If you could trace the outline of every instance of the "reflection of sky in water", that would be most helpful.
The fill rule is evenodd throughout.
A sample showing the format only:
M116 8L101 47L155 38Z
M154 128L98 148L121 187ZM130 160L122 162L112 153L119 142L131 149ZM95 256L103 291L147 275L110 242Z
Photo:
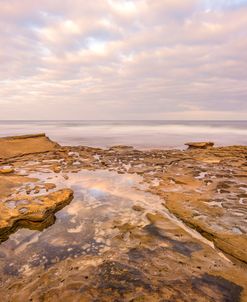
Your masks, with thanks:
M101 199L101 200L107 197L108 194L100 189L98 188L92 188L88 190L88 193L93 196L93 197L97 199Z
M112 171L103 170L91 171L83 170L77 173L68 173L69 178L66 181L61 174L51 173L47 174L35 173L29 176L34 177L39 176L40 182L46 182L48 178L52 182L56 181L57 189L65 187L73 188L74 192L74 198L72 202L60 211L56 213L56 219L55 223L41 232L25 229L21 229L11 235L9 239L0 245L0 275L9 278L9 275L28 274L36 267L42 267L47 268L58 262L69 258L71 259L80 256L95 255L99 256L108 251L117 248L119 253L120 246L115 246L113 240L120 232L117 226L129 223L133 225L137 225L141 228L147 227L149 223L146 218L146 212L160 212L179 227L183 229L193 237L211 246L212 248L212 243L208 241L195 231L190 229L165 209L160 198L151 194L142 191L144 185L141 184L142 179L139 175L118 174ZM138 205L145 209L143 212L133 211L132 205ZM129 243L125 241L124 250Z
M40 173L38 175L41 180L46 181L48 177L52 181L56 181L57 189L64 187L71 187L74 192L74 199L71 203L56 214L56 223L41 232L22 229L11 235L10 239L0 245L0 270L4 270L8 274L17 274L21 272L27 272L33 267L41 265L47 267L57 262L67 258L74 258L80 255L94 255L102 253L109 248L111 238L116 235L117 230L113 228L109 228L109 221L118 220L122 223L129 222L138 222L143 221L141 214L134 211L131 208L134 203L140 203L145 200L148 204L160 202L151 195L135 189L132 185L139 186L140 177L133 175L120 175L114 172L104 171L82 171L76 174L74 173L69 173L69 180L64 180L62 176L52 173L48 175Z

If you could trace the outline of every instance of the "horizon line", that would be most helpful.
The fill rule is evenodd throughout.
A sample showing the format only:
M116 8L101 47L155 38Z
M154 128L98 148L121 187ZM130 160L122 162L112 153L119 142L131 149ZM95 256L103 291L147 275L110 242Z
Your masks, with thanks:
M183 121L191 121L200 122L207 121L216 122L220 121L225 122L232 122L230 121L239 122L247 122L247 119L242 120L244 119L239 120L235 119L189 119L2 119L0 122L4 122L21 121L43 121L45 122L52 121L94 121L109 122L113 122L136 121L176 121L174 122Z

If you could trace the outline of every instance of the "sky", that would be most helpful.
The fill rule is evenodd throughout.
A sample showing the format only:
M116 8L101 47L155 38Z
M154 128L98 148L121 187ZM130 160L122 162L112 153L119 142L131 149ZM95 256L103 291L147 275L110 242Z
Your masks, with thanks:
M187 120L196 119L247 120L247 0L96 0L92 1L78 0L0 0L0 120L26 119L111 120L145 119L156 120Z

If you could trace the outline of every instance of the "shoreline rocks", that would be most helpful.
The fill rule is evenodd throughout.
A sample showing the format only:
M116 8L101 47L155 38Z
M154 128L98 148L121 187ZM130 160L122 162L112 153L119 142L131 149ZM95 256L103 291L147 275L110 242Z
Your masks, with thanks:
M189 142L184 144L188 146L188 149L205 149L210 148L214 146L214 142Z
M18 136L2 137L0 139L0 159L7 159L12 157L21 156L27 154L31 154L50 151L54 150L60 147L59 144L56 143L51 140L43 133L39 134L35 134Z
M14 240L5 241L0 248L0 269L5 272L1 276L0 295L7 291L6 301L22 301L31 297L35 301L42 297L50 301L56 301L58 296L81 301L82 293L86 301L93 301L97 296L103 301L115 300L138 301L158 301L162 299L174 301L227 301L242 302L247 301L247 247L247 146L212 147L212 142L195 143L189 152L178 150L137 150L128 146L117 146L107 149L93 148L81 146L59 147L54 146L45 153L34 151L35 154L25 154L10 158L4 164L10 164L15 172L0 175L0 192L2 199L0 203L0 217L3 241L19 227L42 230L55 223L54 213L69 203L73 197L71 189L59 189L63 187L75 189L77 199L67 208L70 213L67 226L60 220L41 236L47 245L46 234L53 234L48 250L49 266L25 266L31 257L28 253L24 258L19 253L13 261L13 250ZM123 193L114 195L114 188L122 186L126 182L132 185L132 177L139 178L138 191L147 194L139 198L135 191L132 202ZM122 175L127 178L116 183L104 192L105 182ZM110 197L116 201L116 208L114 214L106 207ZM91 209L87 202L88 194L92 194L96 201ZM44 251L35 243L35 255L42 258ZM56 226L67 236L65 240L58 240ZM19 267L23 266L26 274L15 270L12 261ZM86 169L94 181L87 183L87 177L83 178ZM84 196L80 195L82 185L84 189L88 188L84 204ZM96 177L99 171L105 177L103 182ZM99 210L102 219L95 219L95 214ZM102 252L98 253L95 248L102 245ZM76 216L79 211L84 215L80 219ZM26 139L44 139L44 136ZM121 213L123 204L127 205L126 209ZM33 242L28 243L30 252ZM11 248L7 250L5 245L9 244ZM26 240L21 247L25 249ZM80 250L84 243L86 249ZM96 233L103 237L96 238ZM3 258L9 253L9 258ZM47 191L52 193L45 195Z
M44 227L44 222L51 219L57 211L61 209L70 202L73 198L73 191L70 189L62 189L47 195L35 196L22 195L17 197L14 197L6 200L0 204L0 242L6 240L10 233L14 232L18 228L43 229Z

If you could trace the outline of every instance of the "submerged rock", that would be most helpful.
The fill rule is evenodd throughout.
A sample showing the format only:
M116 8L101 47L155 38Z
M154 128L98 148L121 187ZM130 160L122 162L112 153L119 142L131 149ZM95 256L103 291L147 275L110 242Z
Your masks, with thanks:
M137 205L133 205L132 208L133 210L139 212L143 212L145 209L141 206Z

